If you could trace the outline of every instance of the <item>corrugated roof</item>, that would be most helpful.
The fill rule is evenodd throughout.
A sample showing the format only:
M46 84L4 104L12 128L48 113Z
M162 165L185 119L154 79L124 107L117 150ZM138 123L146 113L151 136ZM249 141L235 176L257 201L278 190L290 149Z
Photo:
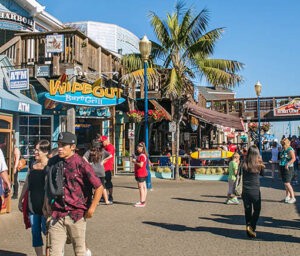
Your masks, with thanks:
M219 99L216 95L224 93L225 94L235 94L231 89L219 87L217 89L213 87L199 86L197 86L198 89L201 95L207 100L217 100Z

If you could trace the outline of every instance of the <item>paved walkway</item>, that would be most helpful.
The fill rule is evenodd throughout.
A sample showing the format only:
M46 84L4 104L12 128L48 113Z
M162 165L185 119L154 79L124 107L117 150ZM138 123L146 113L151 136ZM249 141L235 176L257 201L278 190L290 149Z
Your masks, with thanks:
M224 205L227 188L227 182L195 181L174 181L153 179L153 185L154 191L148 192L148 205L144 208L136 208L131 206L138 200L138 191L133 177L119 176L113 179L115 186L115 204L111 206L100 205L92 219L88 221L87 242L92 251L94 256L111 255L203 255L207 256L214 255L245 255L288 256L300 255L300 186L296 187L298 201L296 205L289 205L279 202L285 197L280 181L272 183L269 177L262 180L262 196L263 200L261 216L258 227L258 240L249 240L246 236L245 231L243 209L242 205ZM34 255L31 245L31 237L30 230L25 230L22 221L22 215L16 209L16 201L13 201L13 213L0 216L0 255ZM69 244L66 248L66 256L73 255L72 249Z

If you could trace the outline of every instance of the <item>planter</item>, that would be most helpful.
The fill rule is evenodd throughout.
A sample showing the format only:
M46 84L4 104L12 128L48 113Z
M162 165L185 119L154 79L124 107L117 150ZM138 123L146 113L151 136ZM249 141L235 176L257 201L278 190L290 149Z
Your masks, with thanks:
M219 181L227 181L228 179L228 175L211 175L199 174L195 174L195 180L204 180Z
M151 171L150 174L151 172L151 177L163 179L172 179L172 173L160 173Z
M148 117L148 122L151 123L159 122L163 120L163 118L155 119L151 116Z
M129 122L134 123L139 123L145 120L144 119L144 118L140 116L136 117L129 117Z

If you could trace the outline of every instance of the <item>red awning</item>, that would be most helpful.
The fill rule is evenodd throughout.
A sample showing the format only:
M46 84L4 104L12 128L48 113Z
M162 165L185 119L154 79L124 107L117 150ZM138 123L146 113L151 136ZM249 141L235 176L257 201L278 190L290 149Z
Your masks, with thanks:
M243 131L244 130L243 121L242 119L228 114L224 114L219 112L208 109L189 103L187 103L186 106L188 110L188 112L209 123L220 125L233 128L237 130Z

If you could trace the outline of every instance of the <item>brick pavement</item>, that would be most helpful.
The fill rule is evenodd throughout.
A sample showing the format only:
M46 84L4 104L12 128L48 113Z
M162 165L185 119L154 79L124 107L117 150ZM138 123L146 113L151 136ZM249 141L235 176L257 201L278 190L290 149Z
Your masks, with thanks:
M243 209L242 205L224 205L227 188L227 182L197 181L173 181L153 179L154 191L148 193L148 205L144 208L136 208L132 206L138 199L138 191L133 177L123 176L114 177L115 191L115 204L111 206L99 206L93 218L88 223L87 242L92 251L94 256L111 255L228 255L251 255L286 256L300 255L300 185L296 188L298 200L297 205L288 205L280 202L285 196L280 182L271 183L270 178L263 178L261 191L263 200L261 216L258 226L258 240L249 240L246 236L245 231ZM16 201L13 205L13 213L0 216L0 255L10 256L21 255L34 255L31 246L31 236L29 230L25 231L22 221L22 214L16 211ZM68 245L66 249L66 256L73 255L72 248Z

